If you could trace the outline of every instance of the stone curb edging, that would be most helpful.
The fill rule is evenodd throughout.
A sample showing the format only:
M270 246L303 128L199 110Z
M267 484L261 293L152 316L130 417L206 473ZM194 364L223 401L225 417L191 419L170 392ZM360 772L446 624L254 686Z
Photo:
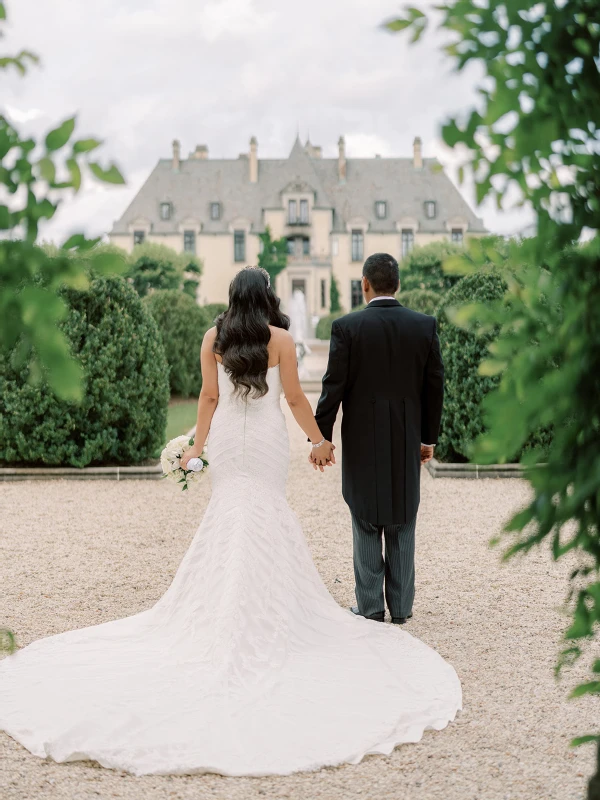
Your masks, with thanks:
M160 464L149 466L89 467L82 468L60 467L0 468L0 481L37 480L68 479L68 480L87 479L114 480L139 479L160 479L163 473Z
M433 478L458 478L469 479L492 478L524 478L526 469L520 464L502 464L481 465L468 463L464 464L460 463L443 463L434 458L425 465L427 469Z
M68 467L35 467L13 468L0 468L0 481L39 480L65 479L70 480L140 480L147 479L154 480L162 478L163 472L160 463L155 465L145 466L86 467L82 468ZM185 434L190 437L195 433L195 426Z

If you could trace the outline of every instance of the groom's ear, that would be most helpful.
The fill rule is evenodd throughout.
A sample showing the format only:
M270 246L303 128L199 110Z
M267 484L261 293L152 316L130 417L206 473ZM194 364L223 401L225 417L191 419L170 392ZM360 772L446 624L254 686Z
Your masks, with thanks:
M370 289L370 284L366 276L362 276L362 292L366 294Z

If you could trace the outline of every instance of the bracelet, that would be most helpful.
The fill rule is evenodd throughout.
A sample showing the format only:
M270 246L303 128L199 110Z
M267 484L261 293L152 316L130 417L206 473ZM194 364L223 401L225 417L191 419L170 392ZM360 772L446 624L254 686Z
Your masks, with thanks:
M325 443L326 439L324 437L320 442L313 444L312 443L312 448L314 449L319 447L323 445Z

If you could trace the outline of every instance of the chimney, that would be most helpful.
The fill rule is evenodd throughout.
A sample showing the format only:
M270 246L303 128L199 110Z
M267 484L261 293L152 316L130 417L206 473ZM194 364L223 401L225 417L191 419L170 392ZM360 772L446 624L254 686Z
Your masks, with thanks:
M208 157L208 149L207 145L203 144L201 145L196 145L194 152L190 154L190 158L206 160Z
M344 136L340 136L338 143L339 152L338 161L338 174L339 182L341 183L345 182L346 178L346 166L345 143Z
M172 166L173 170L178 171L180 167L180 144L179 140L175 139L172 144L172 153L173 151Z
M258 169L257 146L257 142L256 137L252 136L250 143L249 172L249 179L251 183L256 183L258 180Z
M413 144L413 164L416 169L420 169L423 167L422 150L422 142L420 137L415 137Z

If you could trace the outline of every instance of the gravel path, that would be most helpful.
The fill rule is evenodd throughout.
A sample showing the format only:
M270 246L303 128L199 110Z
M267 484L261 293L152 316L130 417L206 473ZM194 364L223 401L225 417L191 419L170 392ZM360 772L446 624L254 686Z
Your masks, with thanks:
M215 776L135 777L86 762L59 765L36 758L0 732L0 799L5 800L92 800L117 797L150 800L260 800L267 798L342 800L581 800L593 763L592 747L569 749L571 737L592 731L600 716L599 703L589 699L568 702L565 697L578 676L572 672L557 684L552 672L566 620L560 612L569 565L554 566L546 552L538 552L501 566L498 551L489 549L488 542L511 511L525 501L528 487L520 481L432 479L424 472L422 504L417 532L417 593L413 620L407 628L452 661L463 683L465 709L456 722L440 733L427 732L420 744L398 747L390 757L369 757L361 764L282 778L241 779ZM0 621L17 631L20 645L47 635L136 613L152 605L164 593L195 531L210 494L208 480L184 496L164 482L55 482L0 483L0 557L3 567ZM345 607L353 601L350 516L341 498L339 467L321 475L308 468L304 436L290 424L293 452L289 488L290 503L300 517L318 567L335 599Z

